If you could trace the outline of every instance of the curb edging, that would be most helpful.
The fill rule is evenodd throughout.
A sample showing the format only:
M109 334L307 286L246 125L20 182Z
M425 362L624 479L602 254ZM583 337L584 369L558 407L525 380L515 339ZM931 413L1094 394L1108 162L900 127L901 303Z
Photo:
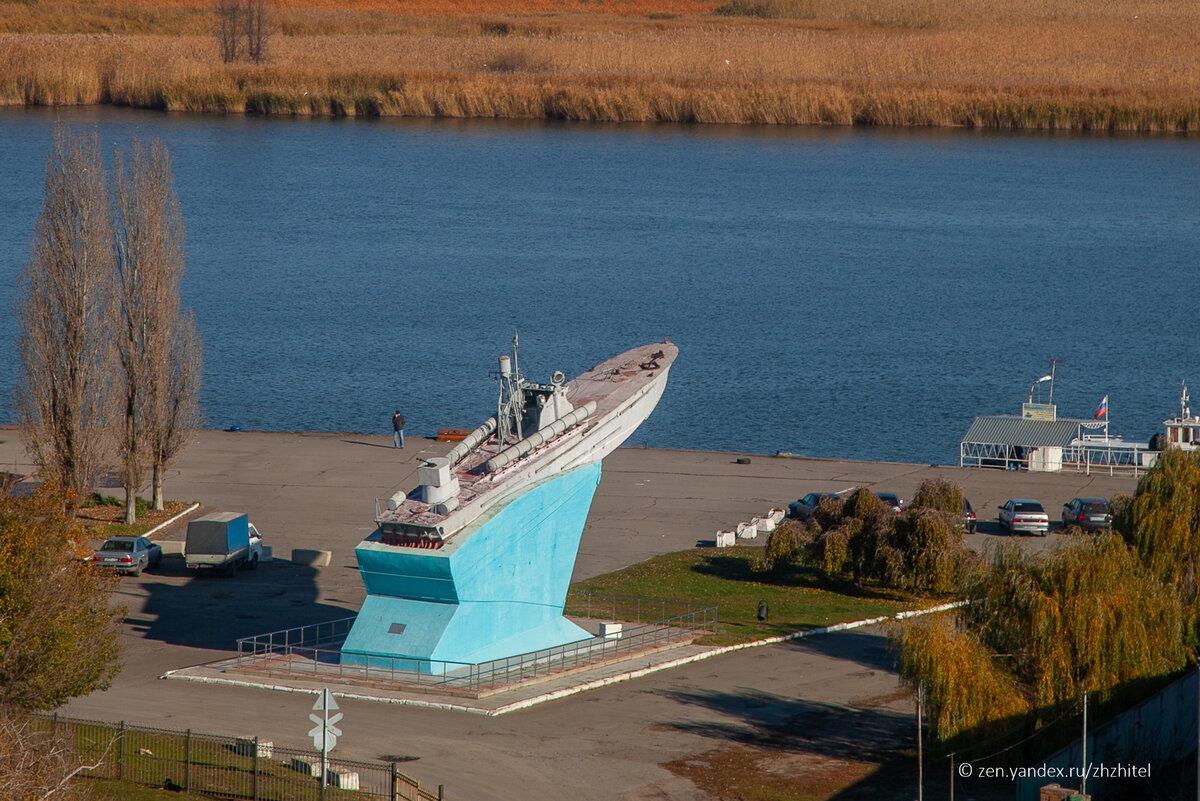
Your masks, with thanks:
M176 522L202 505L198 502L194 502L191 506L155 527L141 536L149 537L168 526Z
M883 616L836 624L755 641L716 648L702 653L579 685L510 704L488 712L489 716L495 716L530 707L534 705L651 674L656 672L705 660L717 656L746 649L796 640L818 635L854 629L884 622L890 619L900 620L948 610L966 605L968 601L948 603L922 610L910 610L896 613L891 616Z
M902 620L963 607L970 603L966 600L947 603L925 609L901 611L889 616L881 616L840 623L744 643L714 648L704 652L547 693L491 709L486 709L458 704L411 698L391 697L355 692L330 691L332 695L349 700L356 700L449 711L457 711L494 717L585 692L729 653L748 649L874 625L890 620ZM313 688L204 676L183 675L188 667L165 672L158 678L183 680L212 685L235 686L302 694L318 694L322 691Z

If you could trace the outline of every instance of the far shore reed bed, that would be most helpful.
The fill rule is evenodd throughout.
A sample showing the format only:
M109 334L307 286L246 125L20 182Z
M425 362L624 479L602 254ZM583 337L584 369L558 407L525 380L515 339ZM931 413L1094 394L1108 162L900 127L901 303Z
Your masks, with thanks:
M0 105L112 104L165 110L306 115L538 118L591 121L939 126L1161 132L1200 132L1200 49L1196 45L1194 0L1153 0L1134 9L1102 0L960 0L732 0L724 5L683 0L581 0L545 11L546 0L476 0L451 6L446 0L406 0L404 17L371 0L352 7L274 5L266 62L220 63L212 8L199 0L128 1L114 5L40 3L0 5Z

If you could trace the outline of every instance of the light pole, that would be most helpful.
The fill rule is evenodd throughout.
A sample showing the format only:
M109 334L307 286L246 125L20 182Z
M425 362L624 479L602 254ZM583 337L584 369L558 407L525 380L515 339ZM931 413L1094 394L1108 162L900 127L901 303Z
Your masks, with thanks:
M1036 380L1032 385L1031 383L1028 402L1032 404L1032 399L1034 390L1038 384L1048 381L1051 381L1053 377L1052 375L1046 375Z
M922 718L923 696L923 681L919 681L917 691L917 724L918 780L918 792L917 801L923 801L923 723Z

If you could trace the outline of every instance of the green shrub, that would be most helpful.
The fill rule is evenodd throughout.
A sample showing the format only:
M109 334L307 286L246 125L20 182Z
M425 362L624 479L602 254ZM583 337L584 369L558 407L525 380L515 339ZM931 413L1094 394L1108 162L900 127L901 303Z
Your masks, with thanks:
M97 492L92 492L81 505L81 508L90 508L111 506L114 507L123 507L125 503L124 499L109 495L103 495ZM135 499L136 512L139 517L146 513L151 507L150 501L138 495Z
M92 492L81 505L82 508L89 508L105 506L119 506L123 505L123 501L114 496L109 496L103 495L97 492Z

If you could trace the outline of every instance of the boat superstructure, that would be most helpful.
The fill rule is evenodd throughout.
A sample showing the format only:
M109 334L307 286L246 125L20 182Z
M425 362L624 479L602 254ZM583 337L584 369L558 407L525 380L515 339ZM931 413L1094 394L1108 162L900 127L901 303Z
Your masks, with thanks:
M1188 451L1200 450L1200 417L1193 415L1189 406L1190 396L1185 382L1181 388L1180 407L1179 416L1163 421L1166 429L1166 445L1176 447Z
M569 381L556 371L548 383L527 382L520 373L516 337L512 355L498 359L500 390L496 412L443 456L429 459L418 469L418 486L376 504L376 531L355 549L368 597L343 648L343 659L380 657L416 660L422 669L438 670L434 663L478 663L577 641L591 636L561 616L582 531L605 457L629 437L657 406L678 350L670 341L627 350Z

